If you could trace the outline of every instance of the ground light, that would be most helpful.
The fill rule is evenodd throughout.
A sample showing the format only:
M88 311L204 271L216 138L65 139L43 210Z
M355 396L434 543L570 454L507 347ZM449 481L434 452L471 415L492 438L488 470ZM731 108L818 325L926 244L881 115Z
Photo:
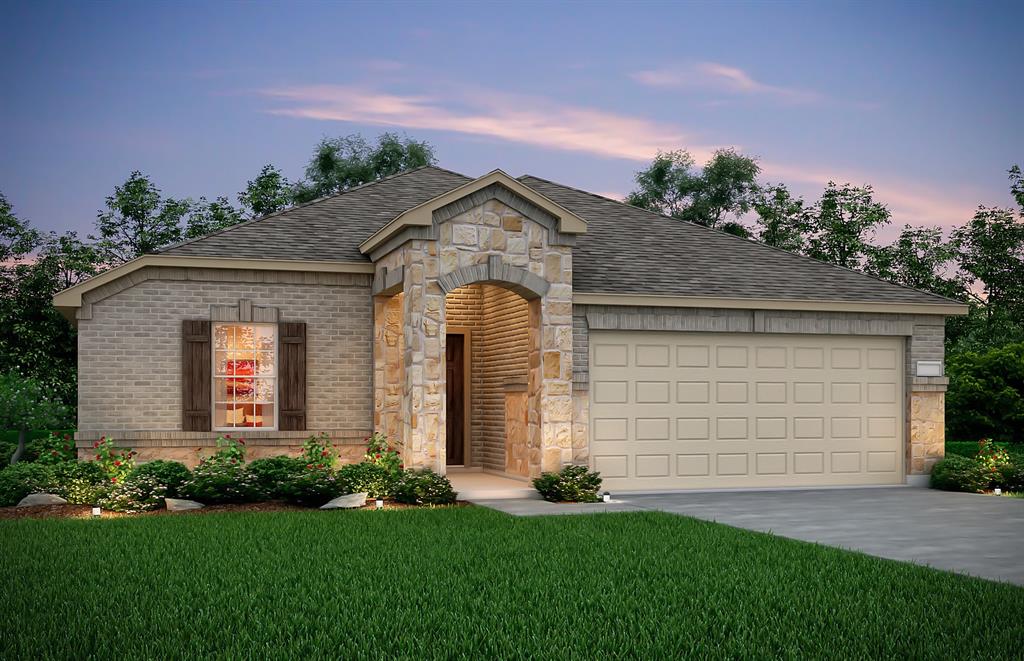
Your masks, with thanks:
M1002 495L1002 492L1001 488L996 488L994 489L994 493L997 497L998 496Z
M99 507L92 507L92 508L91 512L93 517L100 517L101 515L101 508Z
M603 502L607 503L611 502L611 496L610 492L606 491L604 493L602 498Z
M375 501L375 505L378 510L383 508L384 504L384 500L378 497Z

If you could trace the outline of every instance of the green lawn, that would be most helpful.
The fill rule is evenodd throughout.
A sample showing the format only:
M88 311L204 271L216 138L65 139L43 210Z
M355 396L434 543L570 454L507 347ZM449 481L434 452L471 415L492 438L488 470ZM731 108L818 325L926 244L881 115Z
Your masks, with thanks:
M1024 631L1024 589L659 513L640 513L519 519L477 508L430 510L186 515L100 520L20 520L0 523L0 569L4 578L0 658L328 657L332 658L655 657L944 657L1011 658L1020 654Z

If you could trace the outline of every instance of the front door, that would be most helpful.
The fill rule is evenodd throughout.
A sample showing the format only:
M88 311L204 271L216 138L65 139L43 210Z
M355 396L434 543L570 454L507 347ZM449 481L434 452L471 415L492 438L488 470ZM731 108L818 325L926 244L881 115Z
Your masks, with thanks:
M465 465L464 414L464 361L465 351L464 334L446 334L446 453L448 465Z

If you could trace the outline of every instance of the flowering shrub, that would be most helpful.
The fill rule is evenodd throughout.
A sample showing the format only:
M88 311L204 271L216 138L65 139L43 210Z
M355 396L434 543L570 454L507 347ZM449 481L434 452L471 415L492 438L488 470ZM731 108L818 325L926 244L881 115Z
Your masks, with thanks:
M241 503L260 500L254 477L238 459L221 457L215 455L204 460L194 469L190 478L182 487L184 497L206 504Z
M1011 461L1008 452L1003 448L994 444L991 439L983 439L978 442L978 451L975 457L975 461L979 463L983 470L990 474L996 474L1004 467L1010 465Z
M108 492L112 485L104 469L96 462L91 461L87 462L70 461L53 466L53 480L50 488L51 492L62 497L71 504L90 505L97 504Z
M992 477L976 459L969 458L956 455L951 455L941 460L934 465L930 477L930 488L952 491L958 491L974 493L980 492L988 488L992 481Z
M392 471L387 467L367 461L355 464L349 464L341 467L337 474L342 486L342 493L357 493L366 492L370 497L379 498L389 498L393 495L395 486L402 473L398 471Z
M313 468L305 468L290 480L281 486L281 494L289 502L300 505L313 506L319 506L340 495L346 493L345 484L339 477L337 473L329 468L315 467Z
M93 446L95 453L95 461L100 465L111 484L116 484L124 480L134 467L134 458L137 453L130 449L119 449L114 446L113 439L103 437L98 441L94 442Z
M601 483L600 473L590 472L586 466L575 466L571 465L565 467L557 473L548 472L533 480L533 485L545 500L552 502L598 502L598 493Z
M75 461L77 457L74 441L70 434L57 435L51 431L47 436L30 442L29 453L35 455L35 461L42 464L53 465Z
M304 443L302 457L305 461L308 468L333 469L337 458L337 453L334 447L330 443L330 438L326 433L321 433L308 439Z
M308 465L304 458L296 458L285 456L278 456L269 458L258 459L248 464L247 469L253 480L255 490L261 499L271 499L286 498L285 488L305 473Z
M213 455L202 460L205 461L211 461L209 460L232 462L238 464L244 463L246 453L245 442L243 438L235 439L230 434L226 434L216 439L216 445L217 449ZM202 449L197 449L198 453Z
M175 461L153 460L137 466L128 478L129 481L141 478L151 478L165 487L165 496L172 498L180 497L185 483L191 478L191 472L185 465Z
M107 495L99 500L99 506L109 510L133 514L157 509L163 506L167 488L154 477L147 475L137 476L133 475L124 481L113 486Z
M390 473L397 475L404 467L401 457L398 451L391 449L388 444L387 437L382 434L375 433L366 439L368 445L366 454L364 456L364 462L383 467Z
M451 483L445 476L439 475L428 469L406 471L398 480L394 489L394 499L401 503L420 505L436 505L451 504L455 502L457 494L453 489Z
M46 492L52 484L53 478L53 468L42 464L25 462L20 462L0 469L0 507L16 505L21 499L30 494Z

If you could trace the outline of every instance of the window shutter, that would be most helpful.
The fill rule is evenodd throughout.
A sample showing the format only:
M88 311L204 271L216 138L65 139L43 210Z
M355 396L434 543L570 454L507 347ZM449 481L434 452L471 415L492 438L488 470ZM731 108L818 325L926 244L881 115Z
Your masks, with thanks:
M306 429L306 324L299 322L283 322L278 324L279 340L279 429L285 431L300 431Z
M182 356L182 398L183 416L182 427L184 431L210 431L212 426L211 401L212 360L211 353L211 322L206 320L184 320L182 330L183 345Z

